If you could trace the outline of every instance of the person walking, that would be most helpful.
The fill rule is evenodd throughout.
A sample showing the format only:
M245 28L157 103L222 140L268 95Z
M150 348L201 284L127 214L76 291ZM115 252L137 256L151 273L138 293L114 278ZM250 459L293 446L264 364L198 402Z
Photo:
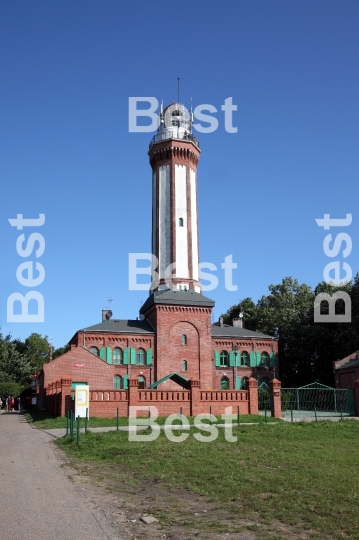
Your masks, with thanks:
M0 396L0 410L1 410L3 403L2 399L1 398Z
M21 398L19 397L17 399L17 403L18 411L20 414L21 410Z
M5 402L5 411L8 412L9 410L10 396L7 396Z

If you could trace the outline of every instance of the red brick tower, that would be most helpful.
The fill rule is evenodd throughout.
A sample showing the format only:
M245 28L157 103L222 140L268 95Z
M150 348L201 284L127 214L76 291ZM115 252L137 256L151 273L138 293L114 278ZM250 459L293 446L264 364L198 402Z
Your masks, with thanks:
M151 286L152 290L172 289L177 290L193 290L200 294L199 267L198 225L197 210L197 168L200 152L198 139L192 135L192 123L190 114L184 106L178 103L172 103L161 114L161 122L157 133L153 138L150 145L149 156L152 172L152 253L157 257L158 265L156 269L158 278L154 280Z

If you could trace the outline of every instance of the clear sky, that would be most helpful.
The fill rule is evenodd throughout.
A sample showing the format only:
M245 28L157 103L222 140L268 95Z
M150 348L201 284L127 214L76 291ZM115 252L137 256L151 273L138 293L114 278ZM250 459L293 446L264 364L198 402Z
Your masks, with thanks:
M198 171L200 259L217 265L218 289L205 293L216 301L215 319L240 299L250 295L255 301L268 291L268 286L290 275L314 287L323 277L324 265L335 260L343 262L342 249L337 257L330 258L322 251L325 234L345 232L352 238L352 251L345 260L356 274L358 270L359 76L359 2L348 0L271 0L118 2L114 0L0 1L0 194L1 281L0 320L3 332L23 339L32 332L52 336L55 348L64 345L78 329L97 323L110 295L115 318L135 318L148 293L144 291L128 291L128 253L151 251L151 172L147 152L152 133L128 133L128 97L153 96L167 104L177 97L177 77L181 77L181 101L186 105L212 104L218 111L219 128L211 134L194 133L200 138L202 153ZM44 323L7 323L6 301L13 292L24 294L32 289L42 293L45 304ZM42 233L47 246L42 257L20 257L16 250L16 240L21 233L27 239L32 232ZM42 285L28 288L17 281L17 266L26 261L41 262L46 272ZM354 220L349 227L324 231L314 220L328 214L339 219L350 212ZM42 212L47 220L42 227L18 230L7 221L20 213L26 218L36 218ZM239 268L232 273L238 291L226 291L221 264L230 253ZM221 105L230 96L239 109L232 116L238 133L226 133Z

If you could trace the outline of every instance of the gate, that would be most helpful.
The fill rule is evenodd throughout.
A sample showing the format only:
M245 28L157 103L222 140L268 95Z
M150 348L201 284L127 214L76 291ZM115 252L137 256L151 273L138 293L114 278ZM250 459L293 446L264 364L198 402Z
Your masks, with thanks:
M304 416L349 416L355 414L354 391L349 389L337 389L326 386L320 383L312 383L299 388L282 388L281 393L283 416L289 415Z
M258 407L259 411L263 411L265 410L270 411L271 409L271 390L268 384L264 381L259 384L258 389Z

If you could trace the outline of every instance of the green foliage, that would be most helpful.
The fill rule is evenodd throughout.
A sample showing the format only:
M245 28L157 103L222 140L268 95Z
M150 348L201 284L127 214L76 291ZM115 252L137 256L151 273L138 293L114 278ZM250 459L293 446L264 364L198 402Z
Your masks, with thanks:
M0 382L0 396L2 399L2 401L5 401L6 397L10 395L16 398L17 397L19 396L23 389L24 388L20 385L16 383L12 382Z
M299 386L316 381L332 386L334 385L332 362L346 356L359 348L359 275L357 274L352 282L339 287L323 282L318 284L314 291L307 284L299 284L298 280L288 277L284 278L280 284L269 286L269 295L263 296L255 305L251 298L246 298L238 304L231 307L224 316L224 322L229 324L233 317L237 317L240 311L244 312L244 328L264 333L278 338L279 354L279 375L284 386ZM352 323L314 323L314 297L321 292L332 294L338 290L342 290L348 293L352 302ZM343 301L338 301L336 307L336 313L343 313L344 305ZM323 303L322 308L322 314L328 307Z

